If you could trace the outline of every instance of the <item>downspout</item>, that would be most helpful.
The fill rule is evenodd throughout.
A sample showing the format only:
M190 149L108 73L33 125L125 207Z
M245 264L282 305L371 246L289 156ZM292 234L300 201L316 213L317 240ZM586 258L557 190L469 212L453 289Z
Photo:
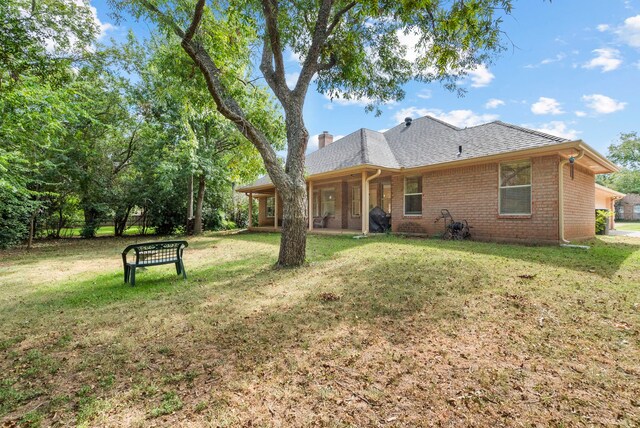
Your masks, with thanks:
M559 186L559 196L558 200L559 206L559 239L561 244L568 244L571 242L564 238L564 206L563 169L564 165L568 164L571 158L563 160L559 162L559 176L558 180ZM579 149L579 154L575 157L573 161L574 163L582 158L585 154L583 149Z
M363 212L363 221L365 221L365 234L368 233L369 229L369 215L368 211L369 201L369 185L370 181L378 177L381 173L381 169L378 169L376 173L366 179L366 188L364 193L366 202L365 205L367 208L367 212L365 217Z

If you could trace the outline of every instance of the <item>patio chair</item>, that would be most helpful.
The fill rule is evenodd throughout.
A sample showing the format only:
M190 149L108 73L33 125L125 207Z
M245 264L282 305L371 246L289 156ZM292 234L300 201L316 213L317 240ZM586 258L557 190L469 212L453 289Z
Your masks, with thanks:
M329 216L328 214L323 215L325 216L319 217L315 217L313 221L313 227L316 228L326 228Z

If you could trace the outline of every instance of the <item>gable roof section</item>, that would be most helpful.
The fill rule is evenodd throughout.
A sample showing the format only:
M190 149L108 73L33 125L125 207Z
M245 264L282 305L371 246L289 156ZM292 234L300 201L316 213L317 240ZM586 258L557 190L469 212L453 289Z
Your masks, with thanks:
M305 171L310 176L364 165L389 169L415 168L508 153L516 151L548 147L570 142L570 140L499 121L462 129L429 116L414 119L409 127L403 123L388 130L383 133L363 128L348 135L319 150L306 155ZM255 182L237 190L241 191L270 184L269 176L264 176ZM462 154L458 155L459 146L462 146Z

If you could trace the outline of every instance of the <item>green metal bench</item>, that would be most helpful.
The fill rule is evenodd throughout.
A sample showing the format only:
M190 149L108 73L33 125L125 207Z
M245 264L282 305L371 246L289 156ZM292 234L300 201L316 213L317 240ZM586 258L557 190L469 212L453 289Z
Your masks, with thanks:
M187 241L161 241L128 245L122 253L124 269L124 279L125 283L129 283L134 287L135 281L136 268L153 266L167 264L175 264L176 270L178 275L182 274L185 280L187 277L182 258L184 249L188 246ZM135 261L128 261L127 255L131 250L135 251Z

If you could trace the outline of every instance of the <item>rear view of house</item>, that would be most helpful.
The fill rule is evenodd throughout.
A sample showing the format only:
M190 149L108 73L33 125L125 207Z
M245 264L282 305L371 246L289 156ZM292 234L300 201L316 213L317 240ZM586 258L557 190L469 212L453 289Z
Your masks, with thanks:
M319 149L306 157L309 217L309 229L321 228L370 232L369 211L378 206L386 213L393 232L432 236L443 233L443 223L435 221L443 209L449 210L455 219L466 219L472 227L473 238L483 240L540 243L550 243L591 238L594 234L595 175L617 171L616 166L580 140L572 141L498 121L463 129L428 116L413 120L408 118L401 124L383 133L365 129L358 130L334 142L332 136L326 132L319 136ZM275 230L282 224L282 201L267 176L238 190L260 201L256 230Z

